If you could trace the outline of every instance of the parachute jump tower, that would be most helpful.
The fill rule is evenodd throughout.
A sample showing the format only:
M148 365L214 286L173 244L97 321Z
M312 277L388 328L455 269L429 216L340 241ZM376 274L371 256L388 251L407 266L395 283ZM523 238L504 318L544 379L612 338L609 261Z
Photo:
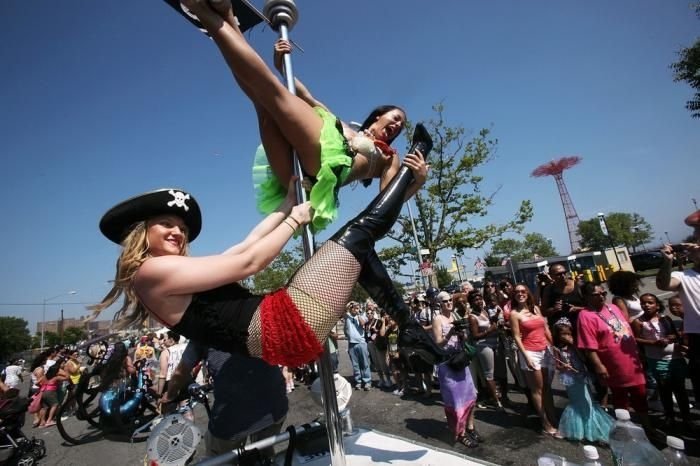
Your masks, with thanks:
M569 156L557 159L539 166L531 173L531 177L538 177L553 176L555 180L559 193L564 211L570 243L571 251L573 253L580 250L581 238L578 233L579 218L570 196L563 178L563 172L568 169L580 163L582 158L578 156Z

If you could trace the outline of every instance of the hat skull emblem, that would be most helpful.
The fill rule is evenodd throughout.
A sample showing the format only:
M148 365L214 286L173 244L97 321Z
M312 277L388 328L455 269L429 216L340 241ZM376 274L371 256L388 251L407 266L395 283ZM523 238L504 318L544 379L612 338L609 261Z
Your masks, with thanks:
M185 201L190 199L190 195L179 191L168 190L169 194L173 196L173 200L167 202L167 207L171 207L174 205L178 207L184 208L186 212L189 210L189 206L186 205Z

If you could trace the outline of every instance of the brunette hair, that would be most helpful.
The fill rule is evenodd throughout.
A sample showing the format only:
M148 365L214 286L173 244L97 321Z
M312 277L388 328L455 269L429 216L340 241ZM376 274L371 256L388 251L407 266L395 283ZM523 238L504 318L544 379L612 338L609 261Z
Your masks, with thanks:
M611 293L612 293L616 296L629 296L633 294L635 285L641 282L641 277L637 274L633 272L624 270L620 270L611 274L608 280L608 287Z
M528 286L524 283L517 283L514 287L513 291L513 295L510 299L511 303L511 309L518 309L518 304L515 298L515 288L520 287L518 286L525 288L527 295L526 305L531 312L535 312L534 311L536 307L536 302L534 297Z
M373 109L363 122L360 127L360 131L366 130L375 122L377 118L393 110L397 110L401 111L404 115L405 118L407 115L406 111L402 108L394 105L382 105ZM394 140L403 130L404 125L399 132L398 132L390 139L384 142L390 145ZM363 187L368 187L371 183L373 179L370 178L362 180Z

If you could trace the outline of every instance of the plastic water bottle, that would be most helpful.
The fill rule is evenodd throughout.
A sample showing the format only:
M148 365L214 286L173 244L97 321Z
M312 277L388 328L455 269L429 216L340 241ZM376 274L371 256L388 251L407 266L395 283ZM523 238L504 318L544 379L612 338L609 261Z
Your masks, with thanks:
M584 456L586 460L583 466L602 466L602 464L599 460L599 455L597 450L595 446L589 445L585 445L583 448Z
M679 438L671 436L667 436L667 442L668 448L663 451L665 457L669 466L682 466L691 464L684 452L684 441Z
M643 429L639 426L631 422L629 412L623 409L616 409L615 414L617 419L615 427L610 434L609 441L612 452L614 464L618 466L665 466L667 462L663 454L650 443Z
M553 454L549 453L545 453L538 458L537 466L578 466L578 464L567 461L566 458Z

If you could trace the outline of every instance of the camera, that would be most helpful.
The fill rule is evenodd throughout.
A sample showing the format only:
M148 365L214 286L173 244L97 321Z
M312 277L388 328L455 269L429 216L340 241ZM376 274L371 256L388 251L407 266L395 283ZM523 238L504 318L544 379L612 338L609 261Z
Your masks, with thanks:
M463 318L454 321L453 324L455 328L456 329L462 331L460 330L465 330L469 328L469 321L467 318Z
M671 247L674 253L682 253L686 251L687 249L685 245L681 244L672 244Z

